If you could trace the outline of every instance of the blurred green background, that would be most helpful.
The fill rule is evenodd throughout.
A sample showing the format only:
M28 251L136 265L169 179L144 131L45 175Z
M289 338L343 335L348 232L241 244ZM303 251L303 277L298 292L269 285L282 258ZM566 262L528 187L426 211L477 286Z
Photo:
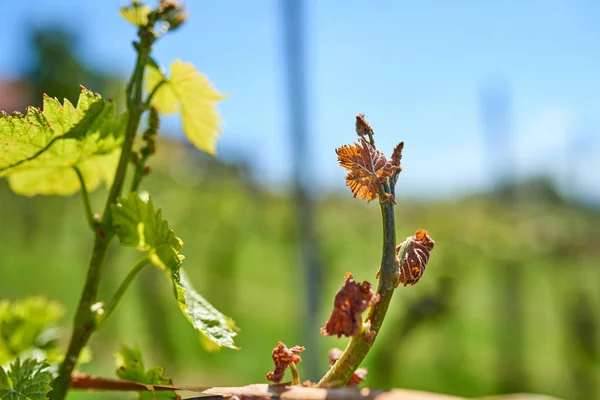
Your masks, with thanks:
M598 328L600 297L597 289L600 213L563 202L544 185L531 183L521 189L528 197L516 206L502 200L502 195L474 195L450 201L424 202L399 198L397 212L399 239L425 226L437 241L424 277L418 285L398 290L379 340L366 362L369 373L365 384L371 387L405 387L469 396L526 391L556 395L566 399L593 399L598 391ZM302 344L303 290L290 197L256 189L241 168L212 161L176 142L161 142L154 170L144 185L184 243L185 265L198 290L223 312L234 318L242 330L237 339L241 351L204 352L196 335L175 305L169 285L159 270L145 270L110 323L92 339L93 362L82 367L83 371L112 377L114 369L112 353L123 343L140 345L149 365L164 365L176 383L202 385L240 385L264 381L264 375L273 365L269 354L279 339L290 345ZM42 294L65 305L68 312L62 323L66 337L83 281L92 238L84 220L80 196L23 198L13 195L3 181L0 188L2 277L0 287L1 296L10 299ZM323 291L319 293L323 306L319 315L324 325L345 272L352 272L357 280L374 280L380 255L381 237L379 206L352 199L350 192L324 196L317 204L317 228L323 252ZM107 300L138 256L133 250L115 248L108 259L100 298ZM319 358L322 373L327 365L327 349L344 346L346 341L322 337L319 349L307 349L305 353ZM93 195L95 209L101 208L102 190ZM166 160L175 157L184 162L169 166Z
M600 359L598 322L600 318L600 212L597 206L579 203L563 195L547 177L505 182L489 189L436 200L406 197L401 174L398 186L397 231L399 240L425 227L437 242L423 279L416 286L398 289L381 334L365 365L369 370L365 385L376 388L400 387L469 396L517 392L537 392L569 399L594 399L600 396ZM271 351L280 339L289 346L305 344L307 285L318 287L318 318L324 325L345 272L351 272L357 280L375 281L381 250L381 224L378 204L353 199L349 190L325 190L317 196L314 205L314 227L321 265L319 282L306 282L299 256L299 236L292 192L265 188L242 160L226 161L205 157L182 142L164 137L158 144L158 155L151 160L153 172L142 184L183 242L186 268L198 291L220 310L233 318L241 329L237 342L242 350L207 353L177 307L169 285L160 271L148 268L141 274L112 320L90 343L93 361L82 366L82 371L109 377L114 376L114 353L122 343L139 345L148 365L162 365L178 384L235 386L265 381L264 376L272 368ZM93 238L85 222L80 196L22 198L13 194L5 181L0 181L0 266L0 298L15 299L42 294L65 305L66 313L61 323L65 346L85 275ZM31 33L36 58L23 84L9 89L32 104L44 93L75 101L80 83L119 101L123 78L90 69L72 50L74 38L65 30L54 28ZM107 260L100 298L107 301L139 255L133 250L119 249L116 243ZM316 361L320 371L305 371L306 362L299 366L302 378L312 378L326 371L328 348L345 346L347 341L322 337L317 348L307 348L302 357ZM94 210L100 211L106 191L100 190L92 195ZM74 393L69 399L110 398L106 395ZM348 131L347 142L355 141L353 132Z

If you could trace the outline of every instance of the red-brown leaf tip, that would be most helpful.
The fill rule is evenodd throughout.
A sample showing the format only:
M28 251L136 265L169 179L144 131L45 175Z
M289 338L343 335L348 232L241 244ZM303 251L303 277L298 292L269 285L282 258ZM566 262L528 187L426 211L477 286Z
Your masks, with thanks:
M403 141L399 143L398 143L394 149L392 155L391 160L392 164L394 167L398 172L402 171L401 161L402 157L402 153L404 146L404 142Z

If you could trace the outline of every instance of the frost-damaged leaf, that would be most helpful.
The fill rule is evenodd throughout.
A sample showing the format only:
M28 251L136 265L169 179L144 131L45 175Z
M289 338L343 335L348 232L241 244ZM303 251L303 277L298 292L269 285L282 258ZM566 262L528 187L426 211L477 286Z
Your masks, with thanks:
M29 107L26 115L16 113L11 116L0 112L0 177L7 177L11 187L16 193L29 196L40 194L70 195L80 190L80 183L72 167L78 167L84 176L89 191L93 190L103 183L110 184L116 167L127 120L126 113L117 118L113 101L104 101L101 97L82 87L76 108L66 99L62 105L56 98L44 97L43 111L33 107Z
M367 374L367 368L358 368L350 379L346 385L346 387L354 387L358 385L363 382ZM341 356L343 352L337 348L333 348L328 352L330 366L333 366Z
M6 371L0 367L0 399L7 400L41 400L47 398L47 393L52 389L50 385L52 378L51 373L47 371L48 363L27 359L22 362L17 358L10 366L10 370Z
M115 354L117 368L116 373L119 378L135 382L151 385L172 385L172 379L164 377L164 368L160 367L155 367L146 371L143 362L139 349L122 345L121 350ZM151 391L139 392L139 399L144 400L158 400L179 399L180 397L172 390L164 391Z
M174 276L173 281L179 306L183 313L193 326L206 338L222 347L226 347L237 350L233 339L237 334L238 329L233 321L221 313L216 309L199 294L195 290L191 284L184 270L180 268L178 277Z
M148 25L148 17L152 10L149 6L137 4L133 4L133 5L120 8L119 12L123 18L133 25L139 27Z
M340 165L350 171L346 177L346 185L350 187L355 197L368 200L372 200L378 197L379 188L379 184L386 181L392 174L394 170L392 163L388 161L383 153L375 149L363 139L360 139L360 143L356 143L352 145L345 145L335 150L336 151Z
M157 108L160 113L169 114L179 111L182 120L183 130L189 140L200 150L212 155L215 155L216 141L221 132L219 127L220 121L216 108L216 102L222 100L226 97L215 90L206 76L198 72L192 64L183 62L177 59L171 64L169 79L165 78L163 74L155 68L149 66L145 84L146 89L149 93L162 81L167 79L156 92L151 103Z
M370 125L366 120L364 114L358 114L356 117L356 131L358 135L362 137L369 136L373 136L374 132L371 126Z
M419 281L423 274L430 257L430 253L434 246L434 242L431 238L426 230L418 230L415 235L406 239L405 242L408 246L404 260L401 267L399 256L402 248L402 244L398 245L396 249L396 262L399 267L399 282L406 286L415 284Z
M369 282L365 281L359 285L353 278L351 274L347 272L345 283L335 296L334 303L334 307L331 315L325 326L321 330L321 334L325 336L333 336L337 335L339 337L343 335L349 337L359 332L362 326L362 313L369 307L379 300L379 296L374 293Z
M182 247L183 243L168 226L168 222L162 218L161 209L155 210L150 196L142 198L136 193L132 193L128 198L122 199L112 208L113 224L121 243L126 246L136 247L141 251L147 252L149 258L152 263L166 272L173 285L177 303L184 315L201 334L202 342L205 348L212 349L206 345L206 339L221 347L236 349L233 339L237 334L235 325L233 321L218 311L193 288L181 266L184 256L179 253Z
M291 363L297 364L301 362L301 358L298 354L304 350L304 346L295 346L290 349L289 350L283 342L279 341L277 347L273 349L272 356L275 366L274 370L267 373L266 378L271 381L277 384L283 379L286 369Z

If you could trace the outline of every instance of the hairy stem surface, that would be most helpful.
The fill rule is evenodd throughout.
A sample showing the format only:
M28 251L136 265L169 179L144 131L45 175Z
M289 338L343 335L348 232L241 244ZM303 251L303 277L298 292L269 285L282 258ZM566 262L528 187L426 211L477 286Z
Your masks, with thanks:
M396 243L394 209L394 204L384 194L391 192L388 184L380 190L380 202L383 226L383 244L380 277L377 293L380 297L379 301L372 306L365 322L365 329L353 336L341 356L325 375L318 383L318 387L342 387L347 383L366 356L371 348L380 330L396 286L398 275L398 270L395 259L395 251ZM401 259L405 256L403 252Z
M110 207L115 204L121 193L131 155L132 147L144 108L142 100L142 87L144 72L149 56L154 37L147 29L141 28L138 33L140 40L136 47L138 52L137 62L127 87L127 101L128 121L121 154L113 182L104 209L103 215L95 234L95 239L92 256L89 265L85 284L74 320L72 335L65 358L60 367L58 376L53 383L53 389L48 396L52 400L63 400L68 390L72 373L83 348L96 328L96 312L92 311L92 306L97 300L97 294L102 272L103 262L108 247L113 237Z

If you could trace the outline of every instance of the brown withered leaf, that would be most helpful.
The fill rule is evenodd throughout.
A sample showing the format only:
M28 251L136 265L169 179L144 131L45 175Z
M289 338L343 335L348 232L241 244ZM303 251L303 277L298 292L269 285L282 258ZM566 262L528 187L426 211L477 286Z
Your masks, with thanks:
M356 117L356 131L358 135L362 137L366 136L370 136L374 135L374 131L370 125L366 120L364 114L358 114Z
M350 187L355 197L368 200L372 200L378 197L379 183L385 182L392 174L394 170L392 163L388 161L383 153L375 149L363 139L360 139L360 143L355 143L351 145L345 145L335 150L336 151L340 165L349 171L346 177L346 185Z
M354 373L350 380L347 382L346 387L354 387L361 383L365 378L367 374L367 368L358 368ZM328 355L329 359L330 366L333 366L342 355L342 350L335 348L331 348Z
M336 295L334 301L334 307L331 315L325 326L321 330L321 334L325 336L344 336L349 337L360 331L362 324L362 313L379 299L379 296L374 293L369 282L365 281L359 284L355 281L350 273L347 273L345 282Z
M298 364L301 360L301 357L297 354L305 350L303 346L295 346L289 349L286 346L283 342L279 341L277 347L273 349L272 356L275 366L274 370L267 373L266 378L271 381L277 384L283 379L287 367L292 363Z
M402 157L402 153L404 146L404 142L402 141L396 145L393 151L391 158L391 162L395 170L399 172L403 171L402 170L401 161Z
M430 253L434 246L434 242L431 238L426 230L420 230L415 233L415 235L406 239L408 242L408 247L404 261L399 269L399 283L401 283L405 286L415 284L419 281L423 274L430 257ZM400 261L398 258L402 244L397 246L396 250L397 256L397 262L399 265Z

